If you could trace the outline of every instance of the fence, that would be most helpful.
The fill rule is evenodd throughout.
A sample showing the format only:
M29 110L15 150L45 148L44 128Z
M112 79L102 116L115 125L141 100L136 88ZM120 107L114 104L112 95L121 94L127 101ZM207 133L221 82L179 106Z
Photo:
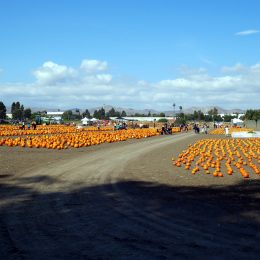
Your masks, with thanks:
M247 128L251 128L255 130L260 130L260 121L259 119L257 120L247 120L245 121L245 125Z

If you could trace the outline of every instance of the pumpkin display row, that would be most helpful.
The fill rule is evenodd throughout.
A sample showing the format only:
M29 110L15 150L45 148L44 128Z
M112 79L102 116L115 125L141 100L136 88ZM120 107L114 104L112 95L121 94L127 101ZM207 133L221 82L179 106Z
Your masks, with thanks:
M79 129L74 126L56 125L50 125L46 126L40 125L39 127L38 125L36 130L28 129L27 125L26 127L25 125L25 129L20 129L19 126L0 126L0 136L15 136L36 135L57 134L67 133L71 133L89 131L98 131L96 130L103 131L111 131L113 127L101 127L99 130L97 127L93 127L81 128Z
M230 127L229 130L229 134L232 134L234 132L248 132L254 130L249 128L244 128ZM225 129L223 128L217 128L212 130L208 133L210 134L219 135L224 135L225 133Z
M57 149L78 148L83 147L100 144L105 142L109 143L121 141L124 141L128 139L137 139L160 135L155 129L129 129L131 130L109 131L111 132L101 131L92 131L84 132L70 133L51 135L46 135L30 136L13 138L9 137L3 138L0 139L0 146L7 146L12 147L16 146L32 148L40 148Z
M172 158L174 167L184 167L188 171L195 175L198 172L203 172L207 174L211 174L215 177L222 177L225 175L231 175L234 173L240 173L242 177L247 178L252 174L260 175L260 138L249 138L247 139L206 139L198 141L193 145L190 145L188 149L179 154L178 158Z

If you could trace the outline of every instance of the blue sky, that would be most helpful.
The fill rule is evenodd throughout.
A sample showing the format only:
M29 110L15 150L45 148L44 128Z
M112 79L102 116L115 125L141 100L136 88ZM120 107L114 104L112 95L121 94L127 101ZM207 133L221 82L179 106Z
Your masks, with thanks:
M7 105L13 101L18 100L29 106L42 106L64 108L75 107L88 108L104 104L137 108L152 108L160 110L170 109L173 102L185 107L217 105L228 108L259 108L260 78L260 59L259 55L260 37L260 1L224 0L207 1L203 0L161 1L135 0L115 1L104 0L44 1L14 0L0 2L0 86L1 90L0 99Z

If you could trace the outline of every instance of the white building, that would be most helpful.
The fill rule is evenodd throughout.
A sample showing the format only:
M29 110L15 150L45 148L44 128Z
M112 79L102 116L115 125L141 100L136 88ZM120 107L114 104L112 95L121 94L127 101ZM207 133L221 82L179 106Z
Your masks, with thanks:
M61 117L62 116L64 112L60 111L55 111L57 112L47 112L47 116L60 116Z
M148 122L155 122L159 120L160 119L166 119L170 121L173 120L173 117L131 117L125 116L127 117L123 117L124 119L133 121ZM117 117L110 117L111 120L117 120Z
M6 115L8 119L12 119L12 114L11 113L7 113Z
M64 112L58 111L54 112L47 112L47 116L50 117L52 117L54 120L59 121L62 119L62 116Z

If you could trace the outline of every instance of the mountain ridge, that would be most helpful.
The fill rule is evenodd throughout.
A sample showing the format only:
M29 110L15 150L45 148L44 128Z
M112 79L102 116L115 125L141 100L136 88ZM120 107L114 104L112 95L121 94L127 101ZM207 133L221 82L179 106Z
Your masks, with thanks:
M86 108L89 110L90 114L93 114L95 110L99 110L103 107L107 113L110 109L114 108L115 110L120 112L125 111L127 115L133 115L137 113L139 114L143 114L147 115L150 111L150 114L154 114L165 113L166 116L172 116L174 112L173 110L157 111L159 110L151 109L140 109L121 107L113 106L109 105L105 105L103 106L99 106L91 108ZM217 106L190 106L192 107L184 108L183 107L182 112L186 114L191 114L195 112L193 111L199 111L199 110L205 114L210 110L214 108L214 107L218 109L218 113L221 114L243 113L247 110L233 108L235 109L227 109ZM69 109L59 109L49 108L31 107L32 112L45 111L49 112L52 111L61 111L72 110L74 111L79 110L82 114L86 109L73 108ZM180 113L180 109L175 109L175 114ZM8 113L10 113L10 108L7 108Z

